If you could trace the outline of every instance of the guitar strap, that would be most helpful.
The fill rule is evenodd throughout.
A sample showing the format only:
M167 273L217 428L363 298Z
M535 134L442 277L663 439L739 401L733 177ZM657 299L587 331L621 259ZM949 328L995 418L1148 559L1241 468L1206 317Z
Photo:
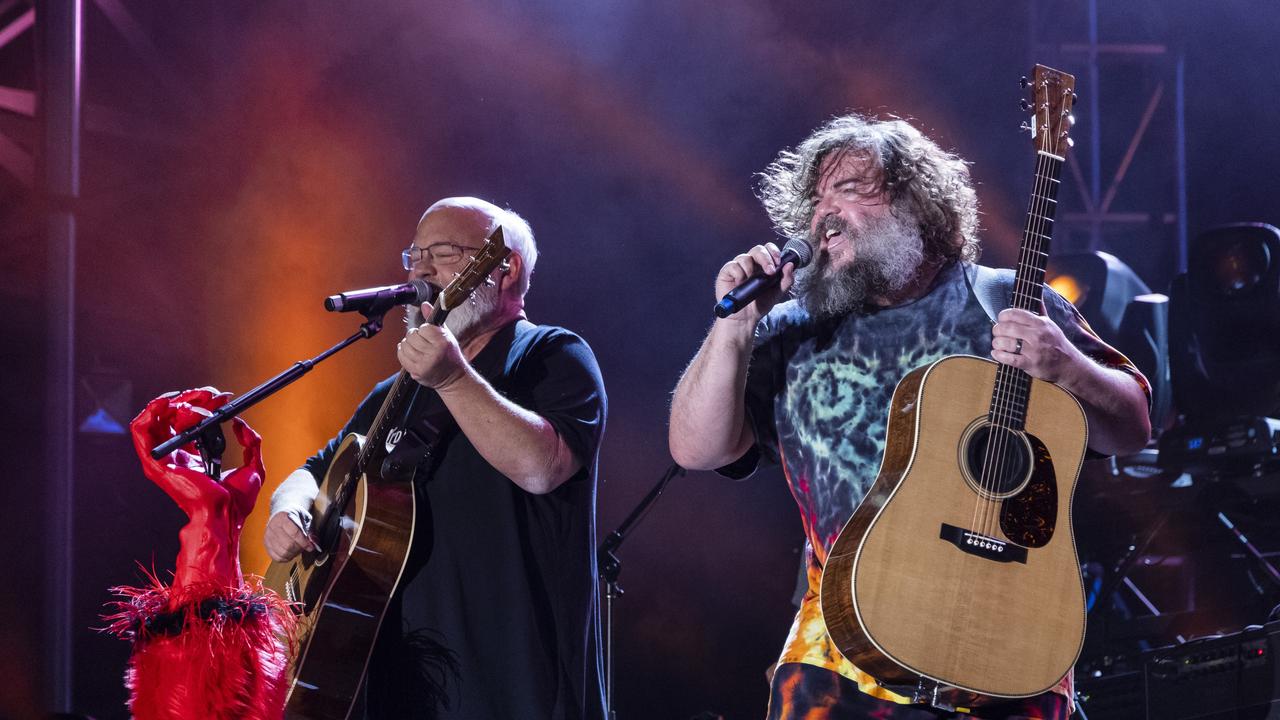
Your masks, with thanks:
M392 454L409 462L401 462L402 466L415 469L414 482L420 487L424 487L438 467L444 449L460 429L437 392L418 385L408 405L401 425L412 442L403 442ZM494 336L482 352L472 362L473 367L503 396L510 397L509 384L512 371L506 367L517 324L513 322ZM398 456L402 450L409 455Z
M437 393L419 385L415 389L400 423L405 430L406 438L396 446L384 461L383 475L388 478L400 471L412 474L412 478L400 476L401 480L412 480L420 486L428 482L438 465L444 448L458 428L454 420Z

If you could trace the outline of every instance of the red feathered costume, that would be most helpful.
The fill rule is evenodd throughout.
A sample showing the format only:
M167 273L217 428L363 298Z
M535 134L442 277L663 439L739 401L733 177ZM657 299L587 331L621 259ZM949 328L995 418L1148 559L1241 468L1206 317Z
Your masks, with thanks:
M265 475L258 434L239 418L233 420L234 433L244 449L242 467L223 472L220 481L207 476L193 446L156 461L149 450L199 422L230 397L209 387L164 395L152 401L131 423L133 441L147 478L163 489L190 518L180 533L181 546L171 587L165 587L156 577L144 588L113 588L124 600L115 603L107 630L133 642L133 652L125 679L131 694L129 706L137 720L221 719L280 720L287 688L285 676L294 629L294 614L280 597L263 587L257 577L246 582L240 571L238 548L243 522L253 509Z

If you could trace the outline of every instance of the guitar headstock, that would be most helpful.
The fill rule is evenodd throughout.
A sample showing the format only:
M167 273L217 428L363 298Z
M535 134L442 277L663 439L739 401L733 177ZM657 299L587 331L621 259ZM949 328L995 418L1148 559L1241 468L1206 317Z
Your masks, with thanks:
M1022 107L1031 114L1031 119L1022 125L1023 129L1029 130L1037 150L1061 157L1073 143L1069 135L1074 119L1071 113L1075 98L1075 79L1073 75L1038 64L1034 66L1031 79L1022 78L1022 86L1028 90L1028 97L1022 101Z
M472 259L439 294L435 305L437 312L448 312L467 300L475 289L485 282L492 271L502 264L511 251L505 244L501 225L497 225L489 235L485 243L476 253Z

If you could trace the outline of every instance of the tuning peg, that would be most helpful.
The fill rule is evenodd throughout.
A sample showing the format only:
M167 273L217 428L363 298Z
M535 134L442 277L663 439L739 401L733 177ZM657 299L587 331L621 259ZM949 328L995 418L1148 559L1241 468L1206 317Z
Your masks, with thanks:
M1026 76L1022 76L1020 79L1020 85L1022 88L1026 88L1030 86L1030 82Z
M1033 103L1026 99L1022 99L1020 102L1021 109L1024 111L1031 111L1033 107Z
M1074 140L1069 137L1066 139L1066 143L1069 148L1073 148L1074 146Z
M1072 127L1076 124L1076 120L1073 114L1067 114L1067 124Z
M1073 90L1070 94L1072 102L1074 103L1078 100L1078 96Z

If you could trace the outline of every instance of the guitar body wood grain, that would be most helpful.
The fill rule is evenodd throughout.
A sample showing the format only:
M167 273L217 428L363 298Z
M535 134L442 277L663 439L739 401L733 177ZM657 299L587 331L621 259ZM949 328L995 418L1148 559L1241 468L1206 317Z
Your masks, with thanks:
M982 696L1027 697L1052 689L1072 667L1084 641L1084 596L1070 520L1072 494L1087 445L1087 428L1082 408L1072 395L1050 383L1033 380L1024 430L1033 458L1027 479L1006 498L983 492L964 472L964 445L976 421L984 421L990 408L997 364L977 357L952 356L911 372L899 384L892 400L884 460L876 482L834 543L824 570L821 597L824 618L834 643L853 663L887 686L915 686L921 676L970 692L956 694L963 704L981 704ZM1000 519L1006 506L1053 514L1038 520L1055 531L1041 547L1020 547L1004 534ZM977 547L966 547L940 536L948 526ZM1045 483L1056 483L1056 502L1044 503ZM1036 502L1020 502L1019 493L1036 493Z
M376 639L377 633L407 560L415 516L415 503L412 482L359 478L344 507L335 503L339 488L353 470L365 438L354 433L343 440L315 499L315 528L322 528L327 516L336 524L327 552L305 552L288 562L272 563L265 575L265 584L288 599L301 602L298 651L288 674L292 684L284 715L291 720L345 720L353 704Z

